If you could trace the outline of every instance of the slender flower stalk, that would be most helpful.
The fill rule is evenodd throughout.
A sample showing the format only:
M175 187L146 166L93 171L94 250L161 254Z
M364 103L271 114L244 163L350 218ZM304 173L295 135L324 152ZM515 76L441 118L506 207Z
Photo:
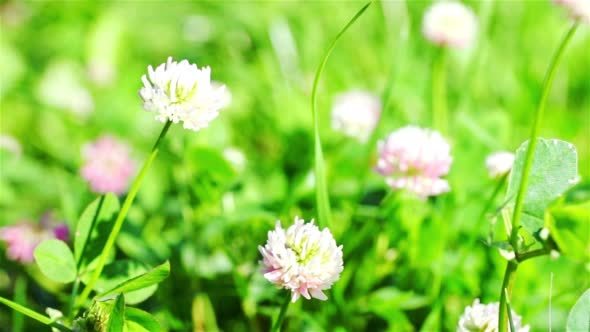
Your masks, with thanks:
M78 298L77 305L80 306L85 302L99 278L108 257L113 247L129 210L137 194L145 176L148 170L158 154L160 149L160 144L167 133L173 121L168 121L164 126L149 155L145 161L139 173L132 184L131 188L114 223L113 227L102 251L99 257L98 263L92 274L88 283Z
M510 243L518 257L518 234L520 226L520 221L529 178L532 168L533 158L537 143L537 138L542 118L544 114L546 103L553 81L556 69L563 55L565 49L575 32L578 26L578 22L575 22L565 35L551 61L545 76L541 98L534 117L532 130L527 148L522 175L517 194L512 217L512 225L510 237ZM500 306L500 311L498 325L498 331L503 332L507 330L507 315L506 306L507 296L510 296L517 268L517 262L509 260L505 273L501 291Z
M285 298L283 303L281 306L278 316L271 329L271 332L276 332L280 331L290 302L291 302L291 297L289 293Z
M105 200L106 195L104 194L100 196L97 208L90 226L86 239L84 239L84 244L80 252L79 260L76 262L78 271L80 270L85 252L87 249L88 243L93 233L95 227L103 205Z
M331 222L331 212L328 194L323 153L321 143L319 125L319 117L316 110L317 90L319 81L328 59L340 38L348 29L364 12L373 2L369 2L360 9L337 35L330 45L320 64L317 69L314 79L311 95L311 106L313 121L314 147L314 169L316 184L316 207L318 214L319 225L329 226Z
M436 59L433 64L432 75L432 98L433 120L433 124L434 128L440 131L444 135L446 135L448 131L447 97L446 84L446 71L447 53L445 49L440 49Z

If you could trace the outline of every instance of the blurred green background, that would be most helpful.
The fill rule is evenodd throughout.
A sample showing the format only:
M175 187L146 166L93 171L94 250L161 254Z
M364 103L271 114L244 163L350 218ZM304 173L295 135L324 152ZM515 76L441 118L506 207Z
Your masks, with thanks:
M95 198L79 176L82 145L103 134L112 134L130 143L139 162L146 156L162 125L142 109L138 93L147 65L159 65L169 56L211 66L213 79L228 85L232 102L208 128L197 133L173 126L155 166L151 169L118 240L119 255L153 265L170 258L173 273L150 299L138 306L154 314L166 329L177 331L266 331L282 297L260 274L258 247L279 217L288 226L296 214L307 220L314 217L310 93L314 72L333 37L364 3L355 1L208 1L40 2L2 1L0 45L0 134L15 137L22 146L21 154L0 151L0 226L27 219L37 220L48 209L73 226L84 207ZM572 22L549 1L479 1L465 2L477 13L480 25L476 46L466 51L451 51L448 64L450 131L454 160L449 177L452 192L439 199L424 202L399 194L390 206L377 206L387 189L381 178L370 171L373 163L365 158L366 147L331 130L329 118L333 95L352 89L367 89L380 96L391 82L391 100L384 114L380 137L408 123L431 127L430 96L432 63L437 51L420 33L421 19L429 1L385 1L375 3L341 39L328 63L320 85L318 98L336 240L345 247L345 271L328 296L329 302L301 301L290 308L286 326L291 331L373 331L454 330L463 308L479 296L484 303L498 300L505 261L495 249L483 245L491 229L490 218L480 219L482 209L496 184L487 177L483 159L493 150L514 150L528 137L543 78L550 57ZM590 28L580 26L558 70L541 129L541 136L569 141L578 148L580 176L588 182L590 171ZM511 305L534 330L548 330L550 287L552 291L552 321L554 330L561 331L570 308L590 282L588 264L565 257L553 260L546 257L524 263L519 269ZM2 253L0 260L0 296L12 297L15 277L28 275L28 304L40 310L58 306L65 291L42 283L37 269L9 262ZM360 172L370 172L361 207L356 206ZM9 331L11 314L5 307L0 308L0 331ZM238 149L244 155L244 164L229 161L227 149ZM26 321L27 331L41 328L34 322Z

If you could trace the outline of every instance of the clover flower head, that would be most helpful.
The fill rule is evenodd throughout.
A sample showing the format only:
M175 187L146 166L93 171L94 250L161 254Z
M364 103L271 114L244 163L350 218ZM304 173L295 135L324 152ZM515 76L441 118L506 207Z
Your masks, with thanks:
M212 84L210 67L198 68L196 64L192 64L185 60L178 62L169 57L167 62L160 65L155 69L150 65L148 69L148 74L142 76L143 86L139 92L145 110L156 113L156 119L162 122L172 121L174 123L182 122L184 128L197 131L208 126L210 122L218 116L220 109L228 104L228 96L223 85Z
M332 110L332 126L334 130L342 132L344 135L355 138L362 142L366 142L378 123L381 111L381 103L379 98L373 94L369 92L357 90L353 90L336 96Z
M568 12L570 16L575 20L579 20L585 22L586 24L590 24L590 1L586 0L553 0L555 4L559 5L565 8Z
M472 305L466 307L458 323L457 332L498 332L499 304L498 302L487 304L480 304L479 299L475 299ZM530 328L529 325L523 326L522 323L522 318L513 311L512 312L512 316L516 332L528 332Z
M503 151L490 154L486 159L485 164L488 171L489 176L494 179L499 178L509 173L512 168L515 158L514 153Z
M452 161L450 153L450 146L444 138L436 131L415 126L406 126L392 133L385 139L378 143L379 155L376 167L376 171L385 177L386 182L391 188L396 190L403 189L413 192L422 198L439 195L450 190L448 182L440 177L448 174Z
M343 268L343 258L342 247L337 245L330 231L326 228L320 230L312 221L308 223L296 216L295 223L286 230L281 227L280 221L277 221L274 231L268 231L268 240L264 246L258 246L263 258L262 262L265 271L264 277L277 286L290 290L292 303L296 301L302 296L307 299L315 298L321 300L328 299L323 290L331 288L332 284L338 280Z
M99 138L95 141L86 145L83 149L84 164L81 170L81 175L89 184L92 191L101 194L111 192L119 195L124 193L127 189L136 167L134 160L130 156L130 148L125 144L110 136L106 135Z
M461 3L453 1L440 1L428 8L423 18L422 31L426 38L433 43L440 46L447 46L459 48L465 48L471 44L474 40L477 32L477 20L475 14L467 7Z
M10 152L13 154L18 156L22 154L22 147L19 141L14 137L13 136L0 134L0 150L5 150Z
M7 249L6 255L9 259L23 263L32 263L34 260L34 251L38 244L47 239L55 238L63 241L67 241L69 237L69 228L65 223L61 223L53 219L50 213L46 213L38 224L27 220L23 220L14 224L0 228L0 240L6 243Z

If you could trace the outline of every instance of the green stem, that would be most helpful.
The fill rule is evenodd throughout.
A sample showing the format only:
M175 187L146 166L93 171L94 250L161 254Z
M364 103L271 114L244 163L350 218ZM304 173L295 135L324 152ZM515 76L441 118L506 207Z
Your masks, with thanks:
M321 143L319 125L319 117L316 110L317 98L317 91L319 80L329 57L340 38L348 29L364 12L372 2L369 2L360 9L337 35L330 45L319 66L317 69L313 83L311 98L311 106L313 121L314 145L314 169L316 184L316 208L317 208L319 224L330 227L331 222L331 213L325 170L325 165Z
M432 83L432 98L433 120L434 128L440 131L444 135L446 135L448 131L447 96L446 87L446 52L444 49L440 49L436 59L433 64Z
M578 26L578 22L575 22L567 32L560 44L550 63L544 79L541 97L533 120L533 125L526 153L521 180L517 194L512 217L512 227L510 237L510 242L515 252L518 250L518 234L520 226L520 219L524 205L524 201L532 166L534 153L536 148L538 131L545 109L546 103L553 81L557 66L561 59L565 49L575 32ZM498 328L499 332L505 332L507 328L506 319L506 297L504 289L507 289L508 295L511 294L512 284L517 263L512 261L508 263L501 292L500 305L500 310Z
M54 321L54 320L27 307L14 302L0 296L0 303L1 303L16 311L21 313L41 323L55 328L63 332L71 332L71 329L61 324Z
M27 291L27 280L25 276L20 276L16 278L14 289L14 301L23 305L27 305L26 301L27 299L26 295ZM18 311L14 311L13 314L12 331L17 332L22 332L23 330L24 316L20 313Z
M84 244L80 252L80 254L77 263L77 271L80 271L83 258L88 246L88 242L89 242L92 236L93 231L95 227L106 196L105 194L104 194L100 196L100 197L97 208L93 217L86 239L84 239Z
M551 251L545 248L541 248L543 249L539 249L531 251L521 254L516 253L516 260L520 263L525 261L529 259L541 256L548 254Z
M491 207L494 203L499 193L500 193L506 182L509 174L505 174L498 180L497 184L492 193L486 202L481 212L478 220L483 222L483 220L486 215L486 214Z
M75 307L76 309L76 298L80 283L80 279L78 276L74 282L70 296L69 303L69 311L68 316L72 321L74 317L76 312Z
M281 330L281 327L285 317L289 304L291 301L291 295L292 294L288 293L284 300L283 304L281 306L279 314L271 329L271 332L277 332Z
M145 161L139 173L135 179L118 215L115 221L112 229L101 253L96 267L93 272L89 281L83 291L80 295L77 302L78 306L82 306L90 294L99 278L108 257L115 243L117 237L121 229L128 212L138 192L142 182L148 170L158 154L161 142L165 136L172 122L168 121L164 126L160 134L153 147L149 156Z
M499 307L499 314L498 331L505 332L507 328L506 315L507 312L506 307L507 296L511 293L512 288L516 270L518 265L513 261L509 261L506 268L503 281Z
M510 329L511 332L517 332L515 329L512 312L510 301L510 298L508 294L507 289L504 289L504 291L506 298L506 310L508 314L508 317Z

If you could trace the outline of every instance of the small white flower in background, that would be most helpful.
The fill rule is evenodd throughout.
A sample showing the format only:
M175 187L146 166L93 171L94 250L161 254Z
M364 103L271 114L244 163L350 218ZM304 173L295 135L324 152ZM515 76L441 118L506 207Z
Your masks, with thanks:
M496 152L489 155L486 159L485 164L488 171L489 176L494 179L499 178L509 173L512 168L515 159L515 155L510 152L501 151L503 152Z
M343 258L342 247L337 245L330 231L326 228L320 231L318 227L311 222L305 223L303 219L296 217L295 223L286 230L281 227L280 221L276 222L275 230L268 232L268 240L264 247L258 246L263 258L263 263L265 270L264 277L277 286L290 290L292 294L292 302L297 301L301 295L307 299L315 298L326 301L327 297L322 291L331 288L332 284L338 280L343 268Z
M199 43L203 43L209 41L213 36L214 29L212 23L208 17L203 15L190 15L185 18L183 25L183 36L185 40L192 42Z
M221 83L216 81L211 82L213 89L223 89L223 92L220 97L221 101L221 108L224 108L230 105L233 97L230 90L229 91L228 87Z
M381 101L376 95L365 91L355 90L340 94L335 97L332 112L332 126L334 130L339 131L346 135L357 139L362 142L366 142L378 123L381 111Z
M376 167L377 172L384 176L387 184L394 189L405 189L414 193L423 198L441 194L450 190L448 182L440 177L447 175L453 159L450 154L450 146L444 138L436 131L415 126L406 126L392 133L385 139L378 143L379 155Z
M100 86L107 86L113 83L116 77L116 66L108 61L104 61L99 58L90 60L87 69L87 73L90 80Z
M144 107L147 111L156 113L156 119L162 122L172 121L174 123L182 122L184 128L197 131L208 126L210 122L218 116L220 110L227 102L227 97L224 86L217 87L211 83L211 67L198 68L196 64L191 64L186 59L179 62L173 61L170 56L167 62L160 65L154 70L152 66L148 66L148 74L142 76L143 86L139 93L144 103Z
M235 170L240 171L240 172L244 170L246 162L246 158L244 154L240 149L233 147L228 147L223 150L223 155L225 159L231 163Z
M67 110L81 118L85 118L89 116L94 109L94 101L92 96L83 83L81 77L81 70L76 63L65 60L53 63L48 66L39 83L37 90L37 97L45 104L53 107Z
M556 4L561 6L565 8L573 19L582 21L590 25L590 0L553 0Z
M499 308L499 304L498 302L487 304L481 304L476 298L471 306L466 307L458 323L456 332L498 332ZM522 318L513 311L512 314L515 330L511 332L528 332L530 328L530 325L522 326Z
M12 136L8 135L0 134L0 150L5 150L10 152L17 156L20 156L22 152L22 148L21 145L17 139Z
M434 4L428 8L423 18L422 31L426 38L433 43L440 46L447 46L461 48L466 48L474 41L477 31L477 20L475 14L467 7L460 2L442 1Z

